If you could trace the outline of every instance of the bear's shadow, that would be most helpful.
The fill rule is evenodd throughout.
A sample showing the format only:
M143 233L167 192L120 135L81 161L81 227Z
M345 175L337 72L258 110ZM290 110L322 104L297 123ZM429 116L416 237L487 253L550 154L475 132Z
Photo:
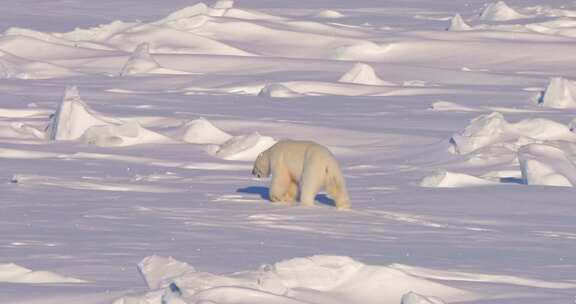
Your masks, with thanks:
M267 187L253 186L251 187L241 188L236 191L238 193L254 194L258 194L261 198L266 200L270 200L269 192L269 188ZM316 201L324 205L332 206L336 206L334 200L330 198L325 194L318 194L315 198Z

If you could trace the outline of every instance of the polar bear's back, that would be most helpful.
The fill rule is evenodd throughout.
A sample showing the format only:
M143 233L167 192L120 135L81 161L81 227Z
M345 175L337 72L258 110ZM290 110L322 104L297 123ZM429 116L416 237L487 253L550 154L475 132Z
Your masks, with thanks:
M269 149L274 158L278 157L281 158L281 162L287 166L291 174L294 179L299 179L302 173L302 169L307 161L309 164L313 163L321 167L325 167L329 163L335 163L334 155L325 147L317 143L311 141L289 140L281 140Z

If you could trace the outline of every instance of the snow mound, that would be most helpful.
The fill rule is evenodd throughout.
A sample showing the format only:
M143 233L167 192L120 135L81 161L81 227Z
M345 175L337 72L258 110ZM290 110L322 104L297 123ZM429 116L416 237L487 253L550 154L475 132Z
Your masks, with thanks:
M161 67L159 63L151 56L149 51L150 45L149 43L140 43L137 47L124 66L120 72L120 76L134 75L143 74L188 74L188 73L181 71L174 70Z
M413 292L409 292L403 296L401 300L401 304L446 304L442 300L437 298L431 297L426 297L422 295Z
M434 102L430 105L429 109L435 111L450 111L469 112L473 112L480 111L479 109L466 106L456 103L455 102L439 100L439 101Z
M506 121L501 113L493 112L493 113L482 115L473 119L467 127L462 131L453 135L450 141L452 146L450 150L454 153L463 155L471 153L486 147L498 145L503 148L513 151L517 151L520 146L531 143L546 141L562 140L567 141L576 142L576 134L570 131L569 127L548 119L536 118L531 118L525 119L517 123L510 123Z
M473 28L464 21L460 14L456 14L451 20L449 27L446 29L449 31L466 31L473 30Z
M385 53L389 49L390 45L386 45L382 46L370 41L365 41L354 44L345 46L338 47L335 51L334 59L343 60L357 60L368 59L379 56Z
M567 79L560 77L555 77L550 79L550 81L547 87L544 91L538 103L544 107L557 108L561 109L566 108L576 108L576 83Z
M487 21L507 21L528 18L528 16L521 14L510 7L503 1L499 1L492 3L488 4L480 15L480 19Z
M174 12L163 18L152 23L158 25L170 24L171 22L196 16L201 15L205 15L209 12L209 7L203 3L198 3L198 4L184 8Z
M29 138L39 139L46 140L48 135L44 132L32 126L19 122L14 122L10 124L10 128L20 136L16 136L18 137L23 136Z
M322 10L315 15L315 17L320 18L331 19L335 19L344 17L345 16L341 13L335 10Z
M559 148L548 145L538 144L531 144L522 147L518 152L522 176L524 184L533 185L561 186L570 187L576 186L576 164L568 156L564 151Z
M213 8L218 9L228 9L233 8L234 4L234 1L232 0L219 0L218 2L217 0L213 6Z
M120 121L106 117L90 109L80 96L77 88L74 86L66 88L63 99L56 113L52 117L48 129L48 137L52 140L75 140L81 137L88 128L95 126L102 126L112 124L121 124Z
M204 118L200 118L186 123L184 127L185 129L182 136L182 140L189 143L200 144L222 144L233 137L231 135L221 130L216 127L209 121Z
M165 257L153 255L145 258L138 264L138 269L145 280L147 285L151 289L157 289L166 287L176 278L184 276L187 272L195 272L195 269L186 263L177 260L171 257Z
M426 177L421 181L420 186L424 187L433 188L451 188L466 187L477 186L492 185L496 183L470 175L445 171L440 171L430 176Z
M70 277L63 276L49 271L33 271L27 268L18 265L13 263L6 264L0 264L0 282L15 283L28 283L32 284L43 283L85 283L86 281Z
M81 74L69 69L52 64L43 62L33 61L21 58L10 53L0 50L0 79L7 79L11 78L22 79L44 79L64 77L77 76Z
M140 144L161 143L168 143L172 141L163 135L157 133L142 127L138 122L129 122L118 125L108 125L92 126L85 131L80 138L81 141L86 143L104 147L109 147L128 146Z
M225 16L229 9L232 9L234 6L234 1L232 0L220 0L215 2L215 3L210 10L209 13L210 16L215 16L220 17Z
M121 76L129 75L140 74L146 73L160 68L160 66L152 57L149 52L149 43L140 43L135 50L126 63L122 69L120 73Z
M286 86L282 84L276 83L271 83L273 84L268 84L263 88L262 88L258 94L259 97L280 98L288 98L297 97L301 96L301 94L297 92L294 91Z
M193 267L173 259L153 256L144 259L139 266L140 271L150 288L155 290L143 295L125 297L117 300L114 304L129 303L147 303L151 304L170 303L182 303L199 304L203 303L226 304L238 304L242 303L261 304L345 303L349 302L372 304L378 303L437 304L443 303L440 298L454 301L473 298L474 294L415 276L391 267L367 265L344 256L332 256L318 255L305 258L297 258L280 262L272 265L262 265L257 271L247 271L225 275L219 275L196 271ZM426 297L419 294L432 295Z
M387 85L391 84L383 80L378 77L374 69L369 65L362 63L356 63L352 68L341 77L338 81L344 83L349 83L369 85Z
M576 118L574 118L569 124L568 126L571 132L572 132L576 133Z
M253 161L263 151L267 149L277 142L271 137L259 135L258 131L250 134L235 136L220 145L214 153L215 156L227 160L238 160Z
M451 141L455 151L458 154L467 154L484 147L499 141L504 137L508 130L508 124L501 113L493 112L494 113L479 116L473 119L470 123L463 131L452 136Z
M127 123L117 119L105 116L89 108L87 104L82 100L76 87L67 87L63 100L55 114L51 118L51 120L48 126L48 139L57 141L66 140L79 140L86 143L101 146L124 146L149 143L168 143L173 141L168 138L157 133L144 128L136 122L131 122Z

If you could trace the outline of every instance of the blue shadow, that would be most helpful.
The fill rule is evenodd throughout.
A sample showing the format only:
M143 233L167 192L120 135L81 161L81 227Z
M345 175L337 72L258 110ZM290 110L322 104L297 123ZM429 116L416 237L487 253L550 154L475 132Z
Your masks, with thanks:
M266 200L270 200L269 189L268 187L254 186L250 186L252 187L241 188L236 190L237 193L254 194L255 194L259 195L262 199ZM332 206L334 207L335 206L335 202L325 194L318 194L315 198L316 201L324 205Z

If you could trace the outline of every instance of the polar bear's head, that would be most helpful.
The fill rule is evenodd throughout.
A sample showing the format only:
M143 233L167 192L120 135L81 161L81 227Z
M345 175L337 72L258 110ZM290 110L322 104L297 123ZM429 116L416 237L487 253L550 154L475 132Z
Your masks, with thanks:
M271 176L270 175L270 161L267 153L264 151L265 152L260 153L254 163L254 168L253 166L252 174L258 177L258 178Z

